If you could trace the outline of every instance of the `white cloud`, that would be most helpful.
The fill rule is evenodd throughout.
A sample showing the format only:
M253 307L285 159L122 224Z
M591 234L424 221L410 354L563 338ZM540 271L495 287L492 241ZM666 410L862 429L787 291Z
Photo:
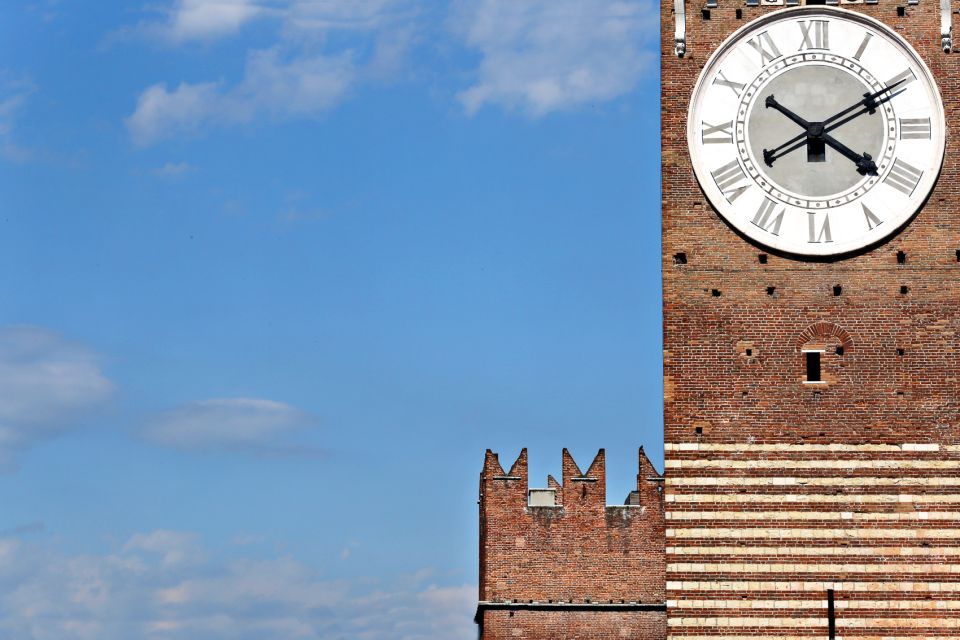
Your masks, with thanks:
M165 138L195 133L213 126L237 126L262 117L277 119L314 118L338 104L358 82L396 68L396 60L404 56L410 37L409 30L396 24L404 14L401 9L409 0L181 0L168 9L166 22L142 27L148 33L163 33L168 41L206 40L235 34L244 23L260 18L277 24L273 42L269 47L247 51L242 79L234 83L215 81L179 84L171 88L165 83L154 84L141 92L134 111L125 121L134 143L147 146Z
M477 596L475 585L442 586L414 578L388 583L370 580L332 580L292 557L226 558L199 547L196 536L180 532L161 531L138 534L105 555L67 555L49 543L29 544L10 538L0 538L0 637L45 640L138 640L145 637L166 640L263 640L435 640L475 639L472 615ZM170 552L178 561L168 562Z
M28 99L35 90L34 84L24 80L14 80L0 74L0 155L11 161L19 162L31 159L32 153L15 143L13 133L18 119L26 104Z
M149 172L158 177L175 179L183 176L196 170L195 166L187 162L168 162L161 166L153 169Z
M656 5L640 0L525 0L472 0L461 3L456 23L467 44L479 51L482 57L475 84L458 95L467 112L471 114L490 104L524 111L533 116L616 98L632 90L643 73L652 66L656 54L641 47L646 40L655 40L659 14Z
M128 130L135 144L148 145L168 137L192 133L209 126L243 124L263 114L278 119L315 116L334 106L342 99L356 79L356 73L349 52L332 58L321 54L316 55L285 58L278 49L252 51L248 56L243 80L232 88L219 83L181 84L171 91L160 83L148 88L140 96L134 113L125 120Z
M113 385L100 370L97 356L87 348L69 342L56 333L37 327L19 326L0 328L0 466L13 462L16 453L37 441L68 430L75 426L78 417L103 405L113 392Z
M243 25L263 12L263 7L254 0L180 0L170 9L168 21L163 27L164 34L173 41L203 40L226 36L238 32Z
M144 436L153 443L185 450L257 449L272 450L281 450L279 442L282 437L305 426L310 420L304 413L286 404L269 400L250 398L220 398L195 402L167 412L152 422L144 432Z

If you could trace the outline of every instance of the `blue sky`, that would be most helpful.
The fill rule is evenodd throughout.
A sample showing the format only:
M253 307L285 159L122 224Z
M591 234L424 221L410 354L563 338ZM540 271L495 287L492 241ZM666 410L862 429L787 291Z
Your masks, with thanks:
M662 459L659 237L659 124L656 5L621 0L477 0L453 3L400 0L152 0L117 2L24 0L0 8L0 505L0 637L22 639L472 638L476 594L477 482L485 448L499 451L505 465L527 445L534 483L559 472L561 447L569 447L584 469L600 446L608 449L608 502L621 503L634 482L637 449L642 443L657 463Z

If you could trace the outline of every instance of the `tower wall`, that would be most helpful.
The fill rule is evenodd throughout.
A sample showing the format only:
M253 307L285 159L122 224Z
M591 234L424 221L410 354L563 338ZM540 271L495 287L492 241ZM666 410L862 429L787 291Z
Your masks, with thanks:
M705 20L702 3L686 2L686 56L675 56L673 1L661 3L664 361L666 568L669 638L828 638L828 590L832 590L838 638L941 638L960 634L960 337L960 191L957 132L959 57L941 52L939 2L842 5L885 22L918 51L936 78L943 100L948 131L946 158L939 181L927 203L907 227L872 249L835 261L811 262L775 254L741 237L716 214L695 179L686 145L687 106L699 73L709 56L733 30L778 7L750 7L722 0ZM805 384L803 348L823 348L823 383Z

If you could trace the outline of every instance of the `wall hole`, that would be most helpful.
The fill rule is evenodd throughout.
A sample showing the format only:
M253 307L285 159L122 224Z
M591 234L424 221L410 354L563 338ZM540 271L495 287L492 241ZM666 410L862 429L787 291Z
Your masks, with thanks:
M752 356L753 351L752 348L747 348L745 352L746 356Z
M687 264L687 257L684 252L680 252L673 255L674 264L683 265Z
M896 255L897 263L903 265L901 264L905 264L906 260L906 254L902 251L898 251Z
M821 352L817 351L805 351L806 361L806 373L808 382L821 382Z
M836 349L836 355L841 356L845 355L844 354L844 347L842 346L837 346Z
M833 295L836 296L840 296L842 293L842 286L838 284L833 286Z
M714 297L719 297L722 295L720 290L716 289L712 289L711 291L711 295Z
M898 6L896 9L897 16L900 17L904 17L905 15L905 6Z
M695 434L698 435L702 435L703 433L703 428L702 426L699 426L695 427Z
M960 262L960 250L957 250L956 253L956 258L957 262Z
M907 285L901 285L900 290L900 294L902 295L906 295L909 291L909 289Z
M701 13L703 21L704 20L710 20L711 18L711 14L710 9L704 8Z
M739 20L742 19L742 9L738 8L737 8L735 12L736 18L737 19Z
M905 355L905 350L902 348L897 348L896 351L897 356L901 357Z
M768 296L772 296L775 294L776 288L775 286L769 286L766 288L766 292Z
M768 258L767 254L759 254L758 256L758 260L760 264L767 264L768 260Z

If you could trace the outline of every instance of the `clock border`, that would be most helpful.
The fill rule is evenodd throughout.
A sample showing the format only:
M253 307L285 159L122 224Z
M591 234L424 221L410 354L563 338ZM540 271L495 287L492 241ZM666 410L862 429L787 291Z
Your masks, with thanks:
M860 12L824 5L785 8L774 11L750 21L727 36L706 60L696 80L687 108L687 144L694 176L712 208L726 225L749 242L792 258L810 261L835 261L867 252L891 239L912 222L923 208L935 189L941 175L945 157L947 130L942 95L939 85L922 57L908 41L883 22ZM879 237L854 246L852 241L838 244L836 249L824 243L818 243L805 252L776 239L768 240L759 235L753 235L729 219L717 203L724 200L723 194L709 180L709 172L702 178L700 169L704 164L696 140L696 123L692 112L704 87L705 77L716 61L740 41L745 34L756 30L765 24L791 18L790 15L830 16L861 23L882 33L898 44L914 62L934 91L936 99L934 111L942 133L937 150L938 160L929 187L910 213L901 222Z

